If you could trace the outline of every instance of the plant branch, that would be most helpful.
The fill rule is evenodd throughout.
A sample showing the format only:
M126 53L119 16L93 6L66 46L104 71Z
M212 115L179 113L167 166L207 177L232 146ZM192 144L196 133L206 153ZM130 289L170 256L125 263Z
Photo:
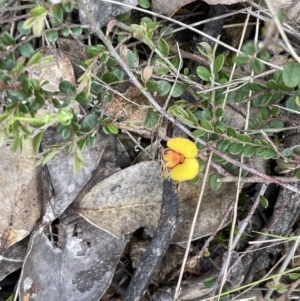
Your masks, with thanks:
M78 4L80 8L89 20L91 25L95 32L102 41L107 48L110 53L116 60L123 69L127 74L132 82L142 93L159 113L170 121L176 126L180 129L186 134L191 137L197 142L203 145L206 145L208 149L221 157L231 163L242 168L247 171L255 175L259 176L266 181L280 185L290 190L300 194L300 190L297 188L282 181L269 176L235 160L223 153L219 151L213 146L208 144L203 140L199 138L195 138L190 131L166 112L156 101L152 96L141 84L135 76L129 67L121 58L114 48L108 37L106 37L93 17L87 8L84 4L82 0L78 0ZM107 2L115 3L115 1L104 1ZM215 39L212 39L216 42L219 42ZM208 36L201 32L199 33ZM116 2L117 5L121 3ZM221 46L222 44L220 41L219 43ZM175 21L169 18L171 21Z

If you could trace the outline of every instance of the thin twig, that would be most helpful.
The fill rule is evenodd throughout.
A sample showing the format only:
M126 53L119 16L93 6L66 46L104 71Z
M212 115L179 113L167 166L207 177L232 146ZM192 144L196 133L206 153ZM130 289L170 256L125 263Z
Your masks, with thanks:
M176 301L179 295L180 287L182 279L186 264L190 248L191 243L193 236L195 225L197 221L200 207L201 203L203 197L210 168L210 164L212 160L212 153L210 153L202 183L201 189L198 200L190 231L184 256L177 284L174 295L174 301Z

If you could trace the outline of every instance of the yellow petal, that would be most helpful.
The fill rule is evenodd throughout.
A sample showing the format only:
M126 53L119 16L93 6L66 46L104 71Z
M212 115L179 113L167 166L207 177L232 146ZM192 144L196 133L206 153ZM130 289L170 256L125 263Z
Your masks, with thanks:
M163 159L168 162L166 162L165 165L168 170L170 170L176 166L184 161L184 157L180 154L168 148L164 150L163 155Z
M170 171L170 177L175 181L180 182L190 180L194 178L198 174L199 170L199 163L197 159L195 158L185 158L184 162L183 163L176 166Z
M195 158L198 154L198 150L196 144L188 139L180 137L175 137L177 138L172 138L167 142L167 146L171 149L181 154L186 158Z

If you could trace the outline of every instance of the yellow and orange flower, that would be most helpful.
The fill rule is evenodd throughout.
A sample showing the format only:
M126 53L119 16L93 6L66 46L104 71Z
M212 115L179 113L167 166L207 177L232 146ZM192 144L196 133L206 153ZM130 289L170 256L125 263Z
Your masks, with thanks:
M163 159L166 161L165 166L170 172L170 177L175 181L180 182L190 180L197 176L199 169L199 163L196 158L198 154L198 150L196 144L188 139L180 137L176 137L169 140L167 143L168 148L164 150L163 155Z

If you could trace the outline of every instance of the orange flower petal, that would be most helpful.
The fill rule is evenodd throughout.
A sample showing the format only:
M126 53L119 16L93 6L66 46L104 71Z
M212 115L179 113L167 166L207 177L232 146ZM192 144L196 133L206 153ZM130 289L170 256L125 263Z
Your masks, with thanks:
M199 171L199 163L197 159L195 158L185 158L185 159L183 163L176 166L170 171L170 177L175 181L180 182L190 180L197 176L197 175Z
M168 170L170 170L176 166L184 161L184 157L180 154L168 148L164 150L163 154L163 158L166 162L165 165Z
M172 138L167 142L167 146L171 149L181 154L186 158L194 158L198 155L198 151L197 147L195 143L186 138L178 137L174 138Z

